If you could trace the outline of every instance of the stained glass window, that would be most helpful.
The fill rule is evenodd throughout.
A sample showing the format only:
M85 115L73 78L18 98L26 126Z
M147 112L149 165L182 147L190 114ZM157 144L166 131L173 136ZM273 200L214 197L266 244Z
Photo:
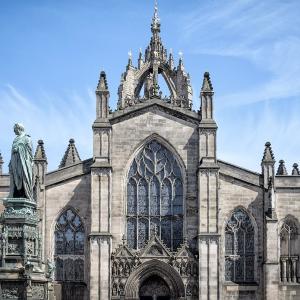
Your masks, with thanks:
M151 235L155 232L166 244L172 250L176 250L183 240L183 181L181 171L178 162L172 153L156 140L153 140L146 144L133 161L128 174L127 187L127 240L128 244L131 248L138 249L143 248Z
M56 224L55 231L55 251L54 256L56 264L56 280L61 281L75 281L75 282L84 280L84 244L85 236L84 227L80 218L73 209L68 209L60 215Z
M254 264L255 260L254 243L254 228L250 218L248 214L242 209L236 209L231 216L227 223L225 231L225 280L240 283L254 282Z

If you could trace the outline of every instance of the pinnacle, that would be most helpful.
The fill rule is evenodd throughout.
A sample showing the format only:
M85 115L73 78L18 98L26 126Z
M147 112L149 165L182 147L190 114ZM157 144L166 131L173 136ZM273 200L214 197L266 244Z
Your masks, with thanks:
M279 165L276 175L288 175L287 172L285 165L285 164L284 160L280 160L279 163Z
M69 141L69 144L66 150L61 162L59 166L59 168L62 168L76 163L81 161L77 149L75 145L75 141L72 137Z
M262 160L262 162L275 162L274 155L271 147L271 143L270 142L266 142L265 144L265 148Z
M36 160L43 161L47 161L46 152L45 154L44 144L43 140L38 140L38 144L35 152L34 159Z
M211 81L209 72L205 72L204 75L203 83L202 85L202 89L200 89L204 92L209 91L213 91L213 87Z
M101 71L100 76L97 87L97 90L101 91L105 91L108 90L107 80L106 79L106 75L104 71Z

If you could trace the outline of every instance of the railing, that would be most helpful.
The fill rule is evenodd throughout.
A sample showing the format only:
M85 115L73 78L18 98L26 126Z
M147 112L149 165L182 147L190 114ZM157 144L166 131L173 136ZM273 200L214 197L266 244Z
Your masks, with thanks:
M281 281L284 282L296 283L297 281L297 263L299 259L299 258L297 255L293 256L284 256L284 255L280 257L281 278Z

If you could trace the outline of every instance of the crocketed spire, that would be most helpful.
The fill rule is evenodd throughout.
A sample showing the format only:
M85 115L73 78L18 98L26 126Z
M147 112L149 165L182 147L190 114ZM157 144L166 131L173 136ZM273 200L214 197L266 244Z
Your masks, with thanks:
M296 176L300 175L298 167L298 165L299 164L295 163L293 165L292 175L295 176Z
M168 103L191 110L192 106L192 89L189 76L184 69L182 56L181 57L177 68L174 68L174 59L171 53L169 57L166 49L163 44L160 36L161 26L160 19L158 13L158 6L156 1L151 24L151 37L150 42L145 51L144 57L141 52L141 50L138 56L138 65L136 68L132 62L131 51L129 61L126 67L126 71L121 76L121 82L118 91L119 98L118 103L118 109L122 109L150 99L160 99ZM161 75L165 81L170 93L169 97L162 98L162 92L159 86L159 76Z
M211 81L209 72L205 72L204 75L202 87L202 92L211 92L213 91L213 87Z
M41 161L47 161L46 152L45 154L44 144L43 140L38 140L38 144L35 152L34 159L34 160Z
M107 80L106 79L106 75L104 71L101 71L97 87L98 92L99 91L104 91L108 90Z
M266 142L265 144L265 148L262 160L262 162L275 162L275 160L273 152L271 147L271 143L270 142Z
M279 163L278 169L276 175L288 175L287 172L285 165L285 164L284 160L280 160Z
M70 138L68 147L65 153L59 166L59 168L65 167L76 163L81 161L81 160L78 153L77 148L76 148L74 139L71 139Z

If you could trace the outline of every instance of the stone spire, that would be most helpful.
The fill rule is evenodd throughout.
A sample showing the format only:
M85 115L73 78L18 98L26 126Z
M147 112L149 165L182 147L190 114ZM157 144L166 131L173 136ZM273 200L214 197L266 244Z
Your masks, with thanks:
M47 159L44 147L44 143L43 140L38 140L38 144L35 152L34 159L36 161L43 161L47 162Z
M78 153L77 148L76 148L74 139L70 139L69 142L69 144L66 151L59 166L59 168L62 168L80 162L81 160Z
M205 72L204 75L203 82L200 95L201 105L201 116L202 120L213 120L213 96L214 94L212 85L209 72Z
M298 167L298 165L299 164L295 163L293 165L292 175L295 176L296 176L300 175Z
M4 174L3 173L3 165L4 163L3 158L1 152L0 153L0 175Z
M280 160L279 163L279 164L276 175L288 175L287 172L285 165L285 164L284 160Z
M97 87L95 92L96 94L96 118L99 119L105 119L108 117L109 109L109 96L110 96L106 77L106 73L103 71L101 71L100 76Z
M263 181L264 188L267 190L269 185L270 177L272 180L274 179L275 171L274 169L275 161L274 155L271 147L271 143L270 142L266 142L262 160L261 165L262 169ZM265 208L265 212L268 212L270 209L270 203L269 203L267 194L264 195Z
M271 162L275 163L274 155L271 147L271 143L270 142L266 142L265 146L264 155L263 153L262 163L265 162Z

